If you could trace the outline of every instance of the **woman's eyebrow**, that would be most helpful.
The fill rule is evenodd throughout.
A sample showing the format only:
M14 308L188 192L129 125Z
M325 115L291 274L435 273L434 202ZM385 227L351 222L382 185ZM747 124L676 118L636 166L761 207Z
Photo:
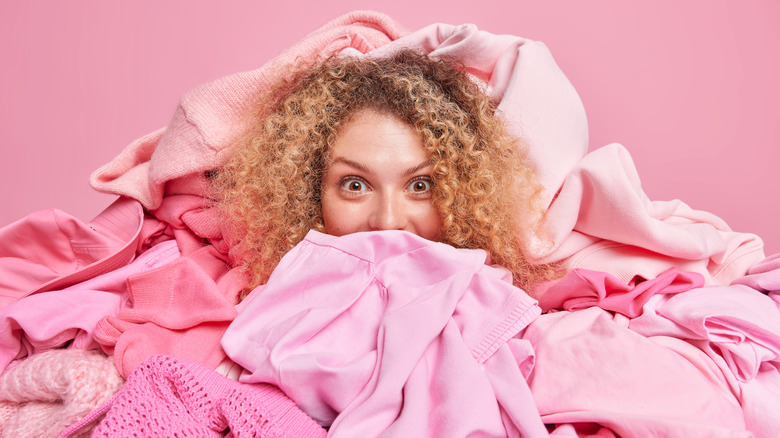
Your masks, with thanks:
M367 173L371 173L371 171L368 167L361 163L342 157L336 157L331 161L331 165L341 162L342 163L357 169Z
M422 169L429 166L433 164L432 160L427 160L423 162L422 162L417 165L412 167L405 171L403 175L406 176L416 173Z
M371 169L367 166L359 162L343 157L338 156L332 159L331 164L332 165L339 162L367 173L372 173ZM422 169L429 166L433 164L431 160L426 160L404 171L403 175L406 176L416 173Z

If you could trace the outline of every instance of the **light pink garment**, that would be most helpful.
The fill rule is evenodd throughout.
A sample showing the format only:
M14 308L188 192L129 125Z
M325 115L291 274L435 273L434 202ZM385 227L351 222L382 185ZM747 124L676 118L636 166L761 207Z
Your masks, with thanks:
M120 198L87 224L59 210L45 210L34 213L0 229L0 309L26 296L40 291L55 290L84 281L97 275L109 272L130 262L135 256L143 221L143 212L139 203L129 198Z
M770 293L770 296L775 295L772 293L780 293L780 253L770 256L750 267L746 275L735 280L732 284L742 284L763 292Z
M184 95L167 128L159 129L131 143L116 158L93 173L91 183L95 189L105 192L132 197L151 210L157 209L162 201L166 182L174 179L215 169L225 161L227 150L246 122L257 95L285 74L289 65L301 59L309 60L317 56L325 57L349 48L365 53L398 37L407 32L387 16L376 12L358 11L346 14L333 20L306 36L275 58L256 70L231 75L189 91Z
M0 436L23 438L27 437L52 438L110 398L123 385L123 380L113 365L110 358L97 351L69 350L58 349L34 355L10 368L0 376ZM79 437L89 436L89 429L85 429Z
M565 266L608 272L627 284L635 276L652 279L671 267L704 275L707 284L727 284L744 274L748 268L764 257L762 241L756 235L732 232L725 222L711 213L694 210L681 201L651 201L642 190L640 179L627 150L617 143L593 151L583 158L570 173L547 212L547 225L555 243L552 247L531 253L537 261L565 260ZM540 166L556 166L555 161L536 164Z
M485 251L457 249L401 231L370 232L334 237L311 231L305 240L286 255L263 288L251 294L248 303L227 331L221 343L229 357L246 369L240 380L246 382L268 382L277 385L320 424L330 425L329 436L485 436L547 436L524 380L534 361L527 341L509 340L540 313L535 301L513 286L506 271L485 265Z
M529 325L521 337L531 342L537 359L528 381L545 424L592 424L606 427L620 436L672 436L749 437L739 402L705 365L697 366L705 357L693 347L688 346L687 356L652 338L646 338L613 321L609 313L595 306L575 312L564 311L542 315Z
M731 286L698 288L685 293L672 296L659 296L647 302L643 315L630 321L629 328L637 333L650 337L664 336L683 340L697 347L709 357L711 362L720 368L720 372L732 391L743 406L747 427L759 437L780 436L780 306L769 296L743 285L736 284Z
M127 279L133 275L153 270L178 258L180 254L175 242L169 241L160 244L145 252L135 260L127 265L83 282L58 291L43 292L26 297L0 310L0 371L6 368L11 361L68 344L70 348L81 349L95 349L100 348L92 335L99 321L108 315L116 315L127 300Z

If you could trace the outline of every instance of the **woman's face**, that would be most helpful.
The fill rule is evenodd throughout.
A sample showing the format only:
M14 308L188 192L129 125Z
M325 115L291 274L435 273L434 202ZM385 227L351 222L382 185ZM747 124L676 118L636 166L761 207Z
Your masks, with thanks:
M433 166L420 137L413 127L393 116L373 110L359 110L341 129L330 151L330 161L322 181L322 210L325 232L337 236L364 231L389 230L405 230L430 240L437 240L441 226L441 219L432 201L433 184L431 174Z

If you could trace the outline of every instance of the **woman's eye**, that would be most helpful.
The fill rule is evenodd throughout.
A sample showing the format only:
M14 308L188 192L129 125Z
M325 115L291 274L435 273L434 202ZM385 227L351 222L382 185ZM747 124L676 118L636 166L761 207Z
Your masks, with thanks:
M412 181L408 187L408 190L413 193L425 193L429 192L432 188L432 181L426 178L416 179Z
M341 182L341 188L349 192L359 192L366 191L367 187L366 183L360 180L356 179L346 179Z

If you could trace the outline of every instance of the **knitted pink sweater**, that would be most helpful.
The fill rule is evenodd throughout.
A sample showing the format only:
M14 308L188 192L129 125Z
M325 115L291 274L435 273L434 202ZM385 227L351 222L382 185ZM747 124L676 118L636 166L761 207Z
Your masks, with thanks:
M67 427L81 418L110 398L122 386L123 380L114 366L111 358L97 351L69 349L56 349L31 356L15 363L0 376L0 437L55 437ZM88 430L82 432L88 436Z
M195 361L180 360L167 356L158 355L148 358L131 374L122 390L111 400L65 431L60 437L70 437L105 414L103 419L93 432L93 437L129 437L152 436L203 437L221 437L225 431L230 431L229 437L325 437L326 431L300 409L275 386L263 384L242 384L229 379Z

